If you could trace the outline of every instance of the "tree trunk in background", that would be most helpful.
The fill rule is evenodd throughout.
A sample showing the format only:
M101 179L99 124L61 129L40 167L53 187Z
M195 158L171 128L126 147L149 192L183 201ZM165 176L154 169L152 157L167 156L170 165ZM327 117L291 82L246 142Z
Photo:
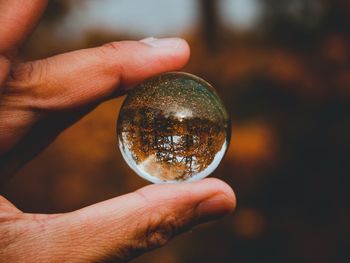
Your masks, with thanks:
M201 9L201 20L202 18L201 24L202 36L203 40L206 45L209 52L214 52L218 50L219 46L219 32L220 28L219 15L218 10L219 0L199 0Z

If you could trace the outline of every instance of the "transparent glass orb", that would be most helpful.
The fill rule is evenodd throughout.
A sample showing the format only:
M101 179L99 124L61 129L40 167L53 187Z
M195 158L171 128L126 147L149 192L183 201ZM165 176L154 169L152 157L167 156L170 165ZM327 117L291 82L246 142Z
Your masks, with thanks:
M228 147L230 138L230 120L229 115L224 105L211 85L198 77L187 73L175 72L160 75L146 81L130 92L123 104L119 114L117 130L119 148L126 162L138 175L149 181L156 183L191 181L201 179L208 176L216 169L223 157Z

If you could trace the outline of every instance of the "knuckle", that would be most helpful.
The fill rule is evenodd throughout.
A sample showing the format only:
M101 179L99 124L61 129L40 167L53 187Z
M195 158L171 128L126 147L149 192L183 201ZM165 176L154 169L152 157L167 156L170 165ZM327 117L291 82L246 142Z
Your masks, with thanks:
M102 46L107 52L113 51L114 52L119 52L121 48L121 43L116 41L111 42L107 43Z
M120 253L120 257L127 260L138 256L144 253L161 247L168 243L172 238L190 228L193 220L193 211L190 209L179 210L165 204L161 205L153 205L149 206L152 201L147 194L147 191L139 190L135 192L140 198L141 202L144 202L146 209L139 211L136 219L137 223L135 226L136 232L132 231L132 235L127 244Z
M144 241L144 246L148 249L153 249L158 248L163 246L175 235L177 228L176 224L168 222L159 225L155 227L152 226L146 231Z
M132 246L132 253L133 255L137 254L138 255L143 253L147 251L153 250L159 248L163 246L167 243L176 235L181 231L183 224L176 216L170 215L161 220L159 219L150 218L147 223L147 227L141 232L139 237L136 242Z
M28 62L26 63L22 63L18 65L11 70L11 79L15 81L21 81L26 80L24 81L32 80L32 79L34 68L33 62Z
M45 78L47 71L48 64L48 60L47 59L44 59L36 61L23 63L19 64L11 70L10 81L19 82L29 84L36 84L43 81Z
M123 58L123 54L125 50L122 43L118 42L114 41L116 42L111 42L104 45L96 49L97 55L99 57L103 59L104 63L106 66L106 71L109 73L115 74L116 72L120 74L124 73Z

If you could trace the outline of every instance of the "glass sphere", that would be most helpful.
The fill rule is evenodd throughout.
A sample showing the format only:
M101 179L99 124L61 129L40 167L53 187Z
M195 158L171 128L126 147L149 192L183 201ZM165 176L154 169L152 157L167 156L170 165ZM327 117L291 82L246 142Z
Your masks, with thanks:
M201 78L187 73L175 72L160 75L150 79L141 84L129 93L121 108L118 120L117 132L118 136L118 145L125 160L132 169L140 176L149 181L156 183L191 181L201 179L208 176L216 169L223 157L228 147L230 138L230 120L228 112L212 86Z

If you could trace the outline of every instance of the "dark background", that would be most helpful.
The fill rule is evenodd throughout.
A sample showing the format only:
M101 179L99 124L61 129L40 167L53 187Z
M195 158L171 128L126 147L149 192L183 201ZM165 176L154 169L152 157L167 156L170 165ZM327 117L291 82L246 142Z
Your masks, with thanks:
M138 259L134 262L232 262L236 263L275 262L349 262L349 204L350 86L350 2L346 0L280 0L240 1L190 0L193 4L191 23L177 31L166 27L164 14L186 10L168 10L165 1L55 1L51 1L43 20L21 52L21 60L40 58L66 51L98 45L112 40L139 39L152 32L152 25L143 31L142 25L149 16L160 21L153 26L161 30L153 36L177 34L187 39L192 47L192 60L184 70L205 78L215 86L232 114L233 125L231 146L221 165L213 175L229 183L235 190L239 202L236 213L220 221L199 227L173 240L168 246ZM46 150L30 163L3 189L5 196L26 212L52 213L69 211L134 190L147 184L127 167L116 147L115 125L122 97L104 104L65 132ZM141 24L139 31L117 27L91 26L86 30L79 30L78 22L84 23L84 10L93 2L95 17L104 17L103 9L96 8L97 3L109 3L111 9L117 9L121 4L130 6L130 14L147 6L142 16L134 16L132 22ZM234 10L224 14L225 6L234 3ZM71 15L74 9L81 9L77 18ZM78 27L79 36L69 29ZM239 18L251 17L243 23Z

